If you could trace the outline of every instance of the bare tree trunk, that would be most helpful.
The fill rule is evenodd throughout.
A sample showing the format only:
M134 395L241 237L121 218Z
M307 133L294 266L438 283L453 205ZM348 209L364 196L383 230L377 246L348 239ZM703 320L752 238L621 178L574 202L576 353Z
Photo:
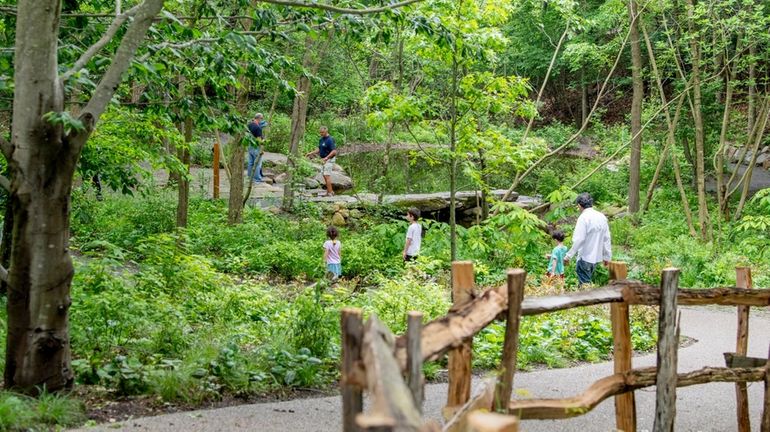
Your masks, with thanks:
M395 125L391 123L388 130L388 136L385 144L385 148L383 156L382 183L379 186L378 203L382 203L383 198L385 194L390 189L389 174L392 142L393 140L393 132Z
M749 190L752 178L753 170L756 164L756 160L759 154L759 147L763 137L770 115L770 110L767 105L770 105L770 99L765 99L765 115L760 119L761 125L757 130L757 135L754 146L752 150L752 156L743 177L743 186L741 195L738 206L735 213L735 220L740 219L741 215Z
M178 200L176 218L176 223L177 227L186 227L188 222L189 195L190 185L189 174L191 157L189 148L193 138L193 123L192 119L189 115L185 118L183 128L185 141L186 145L182 148L178 150L178 155L180 160L185 168L185 175L179 176Z
M641 129L642 102L644 95L644 87L641 73L642 69L641 47L638 26L639 19L635 0L629 0L628 6L630 21L630 38L632 65L633 92L631 110L631 133L634 138L631 143L630 150L628 208L630 213L638 213L640 206L640 171L642 140Z
M729 123L732 104L733 86L736 76L737 68L734 64L726 75L726 86L722 124L720 133L719 146L715 154L714 168L716 173L716 191L718 206L719 217L722 218L722 210L724 208L724 195L726 194L723 177L724 167L724 155L726 144L726 138L729 127ZM741 51L741 47L743 36L739 34L735 52L737 56Z
M692 68L694 104L693 116L695 129L695 158L696 180L698 199L698 215L699 227L701 239L705 241L710 240L708 204L707 205L705 190L704 131L702 115L700 64L700 41L695 37L690 38L690 47L692 59ZM693 0L687 0L687 8L688 24L690 33L694 34Z
M588 93L588 86L585 80L585 68L581 68L581 118L580 125L585 123L588 117L589 108Z
M235 134L229 144L231 147L231 152L229 160L229 164L231 167L230 188L228 206L228 224L232 225L241 224L243 216L244 170L244 161L245 149L241 142L243 138L241 134Z
M451 79L449 101L449 130L450 160L449 171L450 193L449 219L450 231L450 261L456 261L457 252L456 206L457 178L457 160L456 155L458 114L457 105L460 66L457 59L458 53L456 41L452 47L452 54Z
M748 96L748 110L747 114L748 120L748 124L747 131L750 133L753 129L756 116L756 44L752 43L749 47Z
M71 385L74 376L70 364L71 353L68 329L68 311L71 303L70 286L74 270L69 252L69 213L73 175L82 149L100 116L111 99L122 76L151 23L162 7L162 1L147 1L136 7L134 21L124 34L111 63L94 90L93 95L79 117L84 129L66 134L62 126L46 119L46 113L62 113L64 96L58 74L58 38L61 3L56 0L41 6L39 1L21 0L17 4L13 110L11 143L0 139L0 145L8 163L11 176L9 205L13 214L13 235L9 270L0 270L0 276L8 281L6 361L4 374L5 388L17 388L34 394L44 387L51 392Z
M308 104L311 88L311 82L309 78L303 74L298 80L297 91L294 98L291 120L291 129L287 170L287 178L284 188L284 196L282 206L285 211L290 211L293 206L294 192L294 185L295 181L294 176L297 160L301 157L299 153L299 145L305 133ZM318 66L318 62L314 60L313 51L314 40L308 35L305 39L305 51L303 55L303 69L316 71Z

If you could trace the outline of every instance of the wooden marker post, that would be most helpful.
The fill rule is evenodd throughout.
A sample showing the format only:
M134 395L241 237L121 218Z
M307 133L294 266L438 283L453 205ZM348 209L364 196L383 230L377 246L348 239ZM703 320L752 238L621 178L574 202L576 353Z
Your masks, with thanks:
M660 287L661 292L660 299L658 343L657 355L656 392L656 402L653 432L673 432L676 412L677 365L678 355L677 300L679 269L673 268L667 268L662 271Z
M421 312L410 311L408 314L407 327L407 383L414 399L415 405L420 413L422 413L422 405L424 397L422 370L421 336L423 315Z
M214 144L213 151L213 198L218 200L220 193L220 172L219 168L220 162L220 146L218 137Z
M521 303L523 299L526 277L526 271L522 269L508 270L507 279L508 309L503 351L498 380L495 391L494 410L507 415L512 393L514 376L517 365L517 357L521 311Z
M747 385L744 381L743 383L736 383L736 406L737 412L738 432L750 432L750 424L748 402ZM749 306L738 306L737 309L738 318L737 331L736 356L746 356L748 348L749 326ZM748 267L736 267L736 287L751 289L752 285L751 269Z
M356 416L363 412L362 388L356 377L356 371L362 357L363 330L362 310L354 308L344 308L341 313L342 357L341 368L340 389L342 397L343 427L343 432L354 432L359 430L356 421Z
M610 305L614 352L613 358L614 364L614 373L623 373L632 369L631 357L632 351L631 336L629 318L629 305L625 302L615 302ZM615 396L616 429L626 432L636 432L635 396L633 392L629 392ZM627 263L612 261L609 265L610 280L625 280L627 276Z
M456 410L463 406L470 399L471 385L471 359L472 341L470 340L450 351L448 355L448 387L447 404L443 411L444 416L446 420L450 419ZM452 265L452 285L453 303L452 310L458 310L473 299L474 279L473 263L469 261L454 261Z

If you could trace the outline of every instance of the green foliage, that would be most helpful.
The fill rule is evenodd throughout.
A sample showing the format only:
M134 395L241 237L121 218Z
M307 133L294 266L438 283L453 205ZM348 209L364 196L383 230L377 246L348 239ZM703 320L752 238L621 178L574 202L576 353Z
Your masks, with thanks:
M77 426L85 420L84 408L81 402L63 395L49 393L44 391L37 399L5 391L0 393L0 431L41 430L48 430L54 427L60 427Z
M185 148L185 144L180 134L166 117L127 110L119 108L111 108L104 113L98 126L85 146L80 160L79 171L81 177L87 181L96 176L107 186L116 191L130 195L141 185L140 178L151 179L154 169L164 169L178 173L186 172L181 162L166 150L167 144L179 149Z

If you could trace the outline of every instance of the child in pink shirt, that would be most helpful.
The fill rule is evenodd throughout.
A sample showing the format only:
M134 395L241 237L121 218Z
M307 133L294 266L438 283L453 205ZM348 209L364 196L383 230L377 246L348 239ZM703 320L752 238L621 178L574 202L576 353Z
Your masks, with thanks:
M330 239L325 241L323 245L324 249L324 258L326 265L327 272L333 274L332 279L335 280L341 276L341 242L337 238L339 235L337 228L333 226L329 226L327 229L327 237Z

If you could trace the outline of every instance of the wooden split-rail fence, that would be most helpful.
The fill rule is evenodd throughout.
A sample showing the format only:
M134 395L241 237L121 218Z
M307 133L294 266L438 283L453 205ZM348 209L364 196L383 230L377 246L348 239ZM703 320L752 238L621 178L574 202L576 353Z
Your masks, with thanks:
M610 284L597 289L554 296L524 298L526 271L519 269L509 270L506 285L475 294L472 262L453 262L453 305L448 314L423 325L421 312L409 312L406 335L396 336L373 314L364 324L360 309L344 309L341 314L342 354L340 387L343 400L343 431L409 431L518 432L520 419L561 419L585 414L610 396L615 398L616 429L627 432L636 431L635 390L656 385L655 431L674 431L676 388L712 382L734 382L736 386L738 432L750 431L746 382L765 381L761 432L770 432L770 358L747 358L749 307L770 307L770 289L752 289L750 268L737 267L737 287L706 289L680 289L678 285L679 269L663 269L659 287L627 279L626 263L610 262ZM614 373L593 383L580 395L562 399L511 399L519 339L520 317L610 302L614 352ZM736 353L725 353L726 367L708 367L682 374L676 373L679 335L677 305L737 305L738 321ZM471 399L471 352L473 336L496 319L505 319L506 325L502 361L496 378L489 381L481 392ZM629 311L631 305L659 305L659 329L657 351L657 367L633 369L631 365L632 350ZM436 422L423 420L421 410L423 399L424 380L421 372L423 362L437 360L446 353L448 357L449 385L443 427ZM363 411L363 391L370 395L371 406L367 413Z

